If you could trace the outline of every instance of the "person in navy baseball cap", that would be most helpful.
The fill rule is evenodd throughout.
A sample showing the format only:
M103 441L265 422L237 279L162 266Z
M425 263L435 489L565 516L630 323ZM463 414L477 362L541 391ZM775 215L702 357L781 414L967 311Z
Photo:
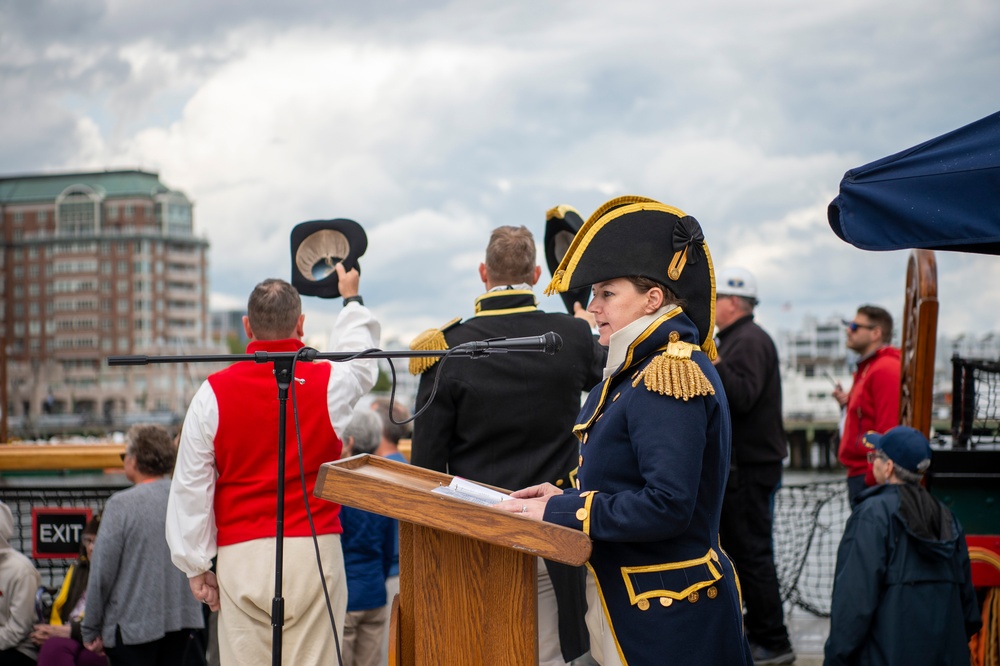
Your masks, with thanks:
M875 460L884 458L891 462L893 466L914 474L922 474L929 468L932 453L928 440L920 431L908 426L897 426L882 434L870 432L863 437L863 443L873 451L869 453L869 458L873 465L873 472ZM891 472L899 470L884 470L882 475L886 478L880 478L876 473L876 480L880 483L890 482ZM877 452L882 452L882 457Z
M831 601L830 628L825 648L824 666L912 664L967 664L970 660L968 641L983 626L973 582L964 529L952 511L920 484L923 473L930 466L931 450L927 437L913 427L897 426L883 434L869 433L862 439L870 449L868 455L878 485L861 492L847 522L838 551Z

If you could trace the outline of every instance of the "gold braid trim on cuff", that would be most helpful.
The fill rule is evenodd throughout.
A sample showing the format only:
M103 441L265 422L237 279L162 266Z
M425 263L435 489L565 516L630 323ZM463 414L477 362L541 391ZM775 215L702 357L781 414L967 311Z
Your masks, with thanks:
M679 341L679 334L671 331L670 340L664 353L651 360L632 382L633 387L637 386L641 380L648 390L687 401L693 396L715 395L715 389L696 362L691 359L692 351L700 348L696 345Z

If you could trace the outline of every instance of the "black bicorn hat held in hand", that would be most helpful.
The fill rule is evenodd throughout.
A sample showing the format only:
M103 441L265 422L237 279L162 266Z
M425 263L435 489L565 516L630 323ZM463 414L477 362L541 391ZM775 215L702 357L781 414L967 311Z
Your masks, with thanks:
M567 205L559 205L547 211L544 241L545 256L550 275L554 276L562 260L571 244L576 234L583 225L583 219L575 209ZM574 303L579 302L584 309L587 305L590 297L590 292L587 286L559 293L569 314L574 314Z
M346 270L356 269L360 272L358 258L364 254L367 248L367 237L363 228L354 220L339 219L304 221L295 226L291 232L292 284L302 296L317 296L321 298L336 298L340 296L337 273L334 266L341 261Z

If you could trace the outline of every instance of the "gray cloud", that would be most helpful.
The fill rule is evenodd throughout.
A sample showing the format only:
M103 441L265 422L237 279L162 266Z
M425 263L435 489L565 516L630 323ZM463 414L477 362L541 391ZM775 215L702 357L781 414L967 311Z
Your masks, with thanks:
M587 214L612 195L640 192L681 208L702 220L717 263L740 263L757 273L764 296L760 318L771 327L794 327L804 314L850 314L859 302L876 301L898 311L902 306L906 253L866 253L839 242L826 224L825 209L845 171L985 116L999 107L1000 5L979 1L894 3L853 0L823 5L777 0L749 4L719 0L682 6L647 1L548 3L509 2L341 3L322 1L179 2L157 5L131 0L0 3L0 170L11 174L43 169L143 166L196 200L196 224L212 241L212 287L221 301L242 302L252 285L267 275L288 276L288 232L301 220L341 216L358 219L371 236L361 285L391 330L406 335L470 312L480 286L475 271L490 227L525 223L541 242L544 210L564 202ZM1000 329L1000 307L972 308L969 294L951 286L952 276L998 275L993 258L941 256L942 328ZM307 303L312 322L330 318L329 303ZM558 299L543 298L546 308L562 309Z

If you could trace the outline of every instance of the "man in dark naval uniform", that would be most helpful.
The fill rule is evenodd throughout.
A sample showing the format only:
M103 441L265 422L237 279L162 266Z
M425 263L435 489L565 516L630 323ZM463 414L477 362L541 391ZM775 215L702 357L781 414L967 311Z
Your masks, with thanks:
M581 393L601 381L605 355L586 322L568 315L539 311L532 289L540 276L534 240L528 228L504 226L493 231L479 272L487 292L476 299L474 317L423 333L410 346L415 349L446 349L470 341L504 337L539 336L552 330L563 338L562 350L553 355L537 353L501 354L474 360L455 359L440 365L435 359L414 359L410 369L421 376L416 404L418 411L428 402L437 374L441 374L437 393L427 410L413 422L412 464L512 490L546 482L569 488L578 463L579 443L572 431L581 403ZM539 568L539 665L566 663L587 652L589 644L585 623L585 569L547 562Z

